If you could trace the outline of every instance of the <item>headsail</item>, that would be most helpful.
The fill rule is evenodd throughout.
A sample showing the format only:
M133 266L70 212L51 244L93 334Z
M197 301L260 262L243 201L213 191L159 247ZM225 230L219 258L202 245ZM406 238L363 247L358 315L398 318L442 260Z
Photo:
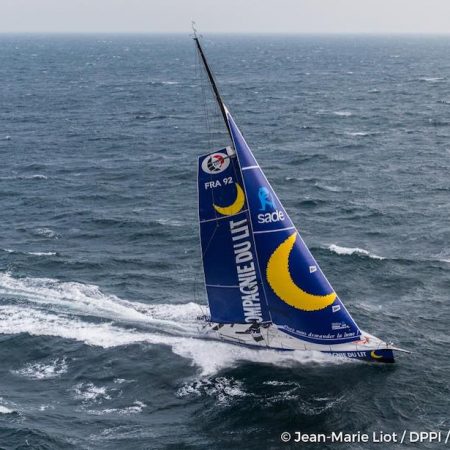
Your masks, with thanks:
M228 110L227 116L243 179L264 289L272 321L282 330L292 335L311 342L335 344L359 339L361 332L317 264L269 183Z
M270 320L257 260L249 212L244 192L243 182L235 152L230 148L229 148L200 157L198 164L198 180L200 232L206 288L212 321L220 323L244 323L265 322Z

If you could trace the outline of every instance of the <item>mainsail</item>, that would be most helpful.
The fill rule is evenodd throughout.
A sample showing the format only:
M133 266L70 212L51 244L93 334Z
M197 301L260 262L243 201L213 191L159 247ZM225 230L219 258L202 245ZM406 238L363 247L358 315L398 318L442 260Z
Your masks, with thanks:
M321 344L337 344L360 340L361 332L319 267L266 178L235 122L222 101L196 35L196 42L234 146L199 157L198 176L200 230L205 281L212 322L227 324L243 324L273 323L285 333L304 341Z

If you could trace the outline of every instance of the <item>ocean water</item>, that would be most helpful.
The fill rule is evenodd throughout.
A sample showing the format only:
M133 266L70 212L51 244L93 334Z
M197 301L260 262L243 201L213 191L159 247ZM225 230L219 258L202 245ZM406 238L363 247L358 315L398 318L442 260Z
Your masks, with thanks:
M226 102L272 184L328 278L361 328L413 352L389 366L334 360L318 354L287 355L269 351L255 351L197 338L198 316L207 310L199 254L196 202L196 156L223 145L215 118L204 114L210 104L197 65L193 44L188 36L87 36L1 35L0 46L0 448L67 449L272 449L301 447L280 442L280 433L385 432L449 430L449 396L450 188L450 37L206 36L203 42ZM303 448L375 449L388 447L371 442L364 444L301 444ZM441 448L434 443L415 443L406 448Z

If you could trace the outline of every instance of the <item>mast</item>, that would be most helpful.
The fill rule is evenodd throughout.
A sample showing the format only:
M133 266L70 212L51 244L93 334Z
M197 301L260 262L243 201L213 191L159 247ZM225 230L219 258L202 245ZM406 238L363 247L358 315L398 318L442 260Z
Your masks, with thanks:
M227 116L226 109L216 84L214 77L210 68L203 50L198 37L197 32L195 28L193 22L193 30L194 34L193 38L195 42L198 51L204 66L213 90L216 100L218 104L224 121L229 135L232 141L233 140L231 130L228 121Z

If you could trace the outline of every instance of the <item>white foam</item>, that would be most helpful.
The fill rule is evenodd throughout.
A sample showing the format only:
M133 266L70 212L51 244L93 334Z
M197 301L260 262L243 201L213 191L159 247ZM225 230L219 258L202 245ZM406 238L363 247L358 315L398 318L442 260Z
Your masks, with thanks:
M441 82L445 80L445 78L441 77L423 77L419 80L422 81L434 83Z
M50 336L79 341L87 345L108 348L142 343L168 346L175 354L187 359L200 369L202 375L212 374L245 361L289 367L301 364L342 364L342 360L317 352L278 352L274 350L256 350L227 343L222 341L200 338L198 331L200 323L195 319L201 310L200 305L194 303L153 305L123 300L111 295L103 294L97 286L42 278L15 278L4 272L0 277L0 296L14 298L15 304L0 304L0 333L9 335L25 333L35 336ZM139 324L140 329L130 328L130 321ZM97 317L100 321L86 320L84 316ZM17 304L18 297L23 303Z
M324 184L317 182L315 182L314 185L320 189L331 192L341 192L342 190L341 188L336 186L332 186Z
M167 225L175 227L180 227L184 225L185 225L185 223L181 221L173 219L165 218L160 218L155 221L161 225Z
M49 228L37 228L35 231L36 234L46 237L50 238L54 238L57 239L58 237L57 233Z
M39 380L55 378L67 372L68 367L65 358L57 358L46 363L40 362L30 363L26 365L22 368L12 372L14 373L28 378Z
M339 255L353 255L353 254L366 256L370 258L381 260L383 260L386 258L371 253L368 251L364 249L358 248L352 248L344 247L333 244L327 248L331 251Z
M45 175L41 174L36 174L31 176L25 177L23 178L28 179L45 179L45 180L49 178Z
M365 137L370 135L373 133L365 132L346 132L344 133L350 136L357 137Z
M85 402L94 402L100 400L110 400L111 396L107 392L107 388L103 386L96 386L92 383L80 383L73 387L73 391L74 389L75 398L79 399Z
M352 116L352 113L349 111L334 111L333 114L341 117L348 117Z
M14 278L8 273L0 273L0 294L22 298L29 302L44 305L53 305L56 310L71 311L81 315L89 315L121 321L137 322L158 325L162 327L169 327L172 331L177 328L184 332L189 324L180 325L179 320L189 318L192 322L201 312L201 307L193 303L178 305L150 305L138 302L132 302L120 299L115 296L102 293L98 286L73 282L61 282L57 280L46 278ZM196 328L196 324L192 323L190 329Z
M22 252L11 249L4 248L2 249L4 252L11 253L22 253L35 256L54 256L58 253L54 252Z
M141 413L143 409L148 405L140 401L136 400L132 405L127 407L121 408L109 408L101 410L87 410L88 413L94 415L99 415L114 414L125 415L136 414Z
M15 411L6 407L2 405L0 405L0 414L10 414L15 412Z
M178 388L176 395L181 398L193 396L199 397L204 395L212 397L216 399L217 403L222 404L227 404L234 398L246 397L250 395L244 390L242 382L233 378L223 377L219 377L211 379L205 377L183 385L179 390Z
M37 256L55 256L56 254L56 252L27 252L27 254Z
M8 414L15 413L16 411L8 407L1 403L5 403L4 399L1 396L0 398L0 414Z

